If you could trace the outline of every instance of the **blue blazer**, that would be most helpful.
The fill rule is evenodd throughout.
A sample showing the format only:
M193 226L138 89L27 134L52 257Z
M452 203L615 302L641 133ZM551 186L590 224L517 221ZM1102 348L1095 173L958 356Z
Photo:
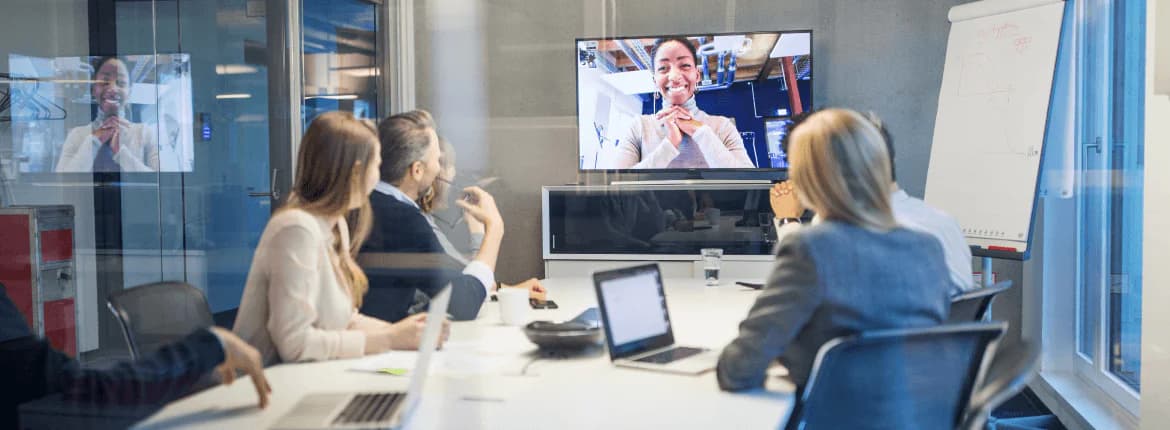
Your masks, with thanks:
M224 352L218 338L208 330L200 329L178 342L165 346L136 362L121 362L112 368L99 370L82 368L77 361L54 349L45 340L35 336L8 296L4 287L0 284L0 382L0 428L18 428L17 409L19 404L52 394L63 393L66 400L89 404L140 404L161 405L188 393L201 378L224 360Z
M374 218L373 228L360 253L400 253L406 255L431 255L437 261L446 261L436 267L394 268L372 267L362 257L363 268L369 279L369 289L363 300L361 313L394 323L406 317L418 291L431 298L445 286L451 284L452 294L447 313L455 320L470 320L476 318L486 296L485 286L474 276L462 274L463 267L448 256L422 212L416 207L385 194L374 192L370 197Z

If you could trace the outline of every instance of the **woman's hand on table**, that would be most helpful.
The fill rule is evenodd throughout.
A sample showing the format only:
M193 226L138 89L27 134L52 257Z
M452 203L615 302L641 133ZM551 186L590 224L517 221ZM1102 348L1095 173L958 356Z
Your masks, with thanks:
M368 332L365 351L367 355L393 350L418 350L421 344L422 336L425 330L427 313L419 313L405 318L382 329ZM442 331L436 348L441 348L450 335L450 322L445 317L442 321Z

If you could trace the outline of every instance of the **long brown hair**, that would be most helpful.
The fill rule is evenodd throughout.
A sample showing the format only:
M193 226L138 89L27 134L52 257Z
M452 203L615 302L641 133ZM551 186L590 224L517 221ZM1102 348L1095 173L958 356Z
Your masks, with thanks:
M843 109L827 109L813 114L793 131L789 156L791 160L790 176L798 196L804 203L826 219L842 221L872 230L885 231L895 227L889 196L892 181L889 156L880 131L868 120L857 112Z
M372 212L368 198L361 194L367 171L379 149L376 128L371 122L357 119L349 112L327 112L314 119L302 139L298 155L296 176L288 203L285 208L298 208L315 215L329 218L341 216L347 220L349 243L343 245L342 232L334 227L331 248L336 256L339 279L349 289L355 306L359 307L368 288L368 279L356 262L356 256L372 227ZM363 201L359 209L350 209L352 199L360 195ZM348 245L347 253L344 245Z

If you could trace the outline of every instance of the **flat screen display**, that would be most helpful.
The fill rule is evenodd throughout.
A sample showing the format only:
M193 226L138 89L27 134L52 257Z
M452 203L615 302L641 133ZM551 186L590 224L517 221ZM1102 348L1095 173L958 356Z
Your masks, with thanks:
M576 40L579 170L588 171L786 170L787 159L771 139L775 132L768 128L771 119L792 116L812 108L812 32L807 30L790 31L582 39Z
M45 58L11 54L9 58L9 107L15 165L21 173L122 172L190 172L194 169L193 128L194 121L189 54L126 55L111 57L67 57Z

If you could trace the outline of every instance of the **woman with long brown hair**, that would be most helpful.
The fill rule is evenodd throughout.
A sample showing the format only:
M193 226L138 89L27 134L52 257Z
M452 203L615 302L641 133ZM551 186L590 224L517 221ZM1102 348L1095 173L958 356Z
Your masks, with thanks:
M296 178L288 203L274 215L266 227L255 253L235 325L234 331L258 349L267 363L350 358L388 350L417 348L426 315L413 315L393 324L361 314L357 311L368 288L368 279L355 262L356 252L368 235L372 221L368 197L378 180L381 161L379 143L374 125L343 112L330 112L317 117L306 132L299 149Z

